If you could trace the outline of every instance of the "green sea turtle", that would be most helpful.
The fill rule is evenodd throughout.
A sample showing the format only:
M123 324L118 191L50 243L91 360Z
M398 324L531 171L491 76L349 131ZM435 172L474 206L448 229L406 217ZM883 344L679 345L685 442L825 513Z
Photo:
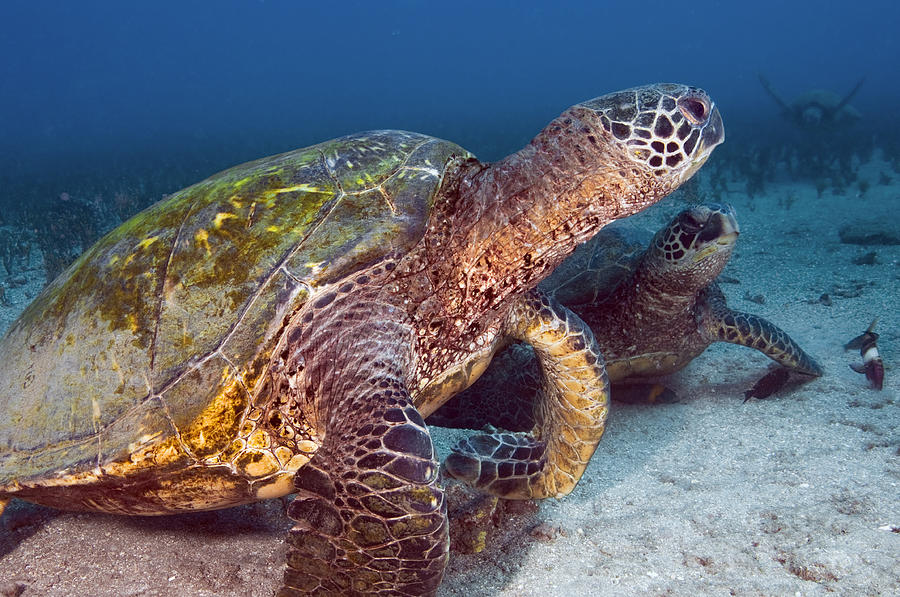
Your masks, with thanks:
M677 84L657 84L618 92L573 106L551 122L527 147L494 164L482 164L456 144L400 130L362 133L237 166L179 192L138 215L100 240L36 298L0 341L0 508L13 497L65 509L146 515L219 508L297 492L287 514L296 522L288 537L287 569L280 595L434 594L448 558L446 507L431 439L422 419L481 374L504 336L533 344L546 374L545 417L501 462L500 479L487 490L511 497L562 496L575 486L604 429L608 392L603 363L589 329L556 301L533 288L577 246L610 221L634 213L674 190L701 166L724 135L720 114L705 91ZM477 439L485 451L492 438Z
M761 317L729 309L716 281L730 257L740 230L732 207L708 203L683 210L655 235L624 220L611 224L578 249L539 286L577 314L591 327L606 361L607 372L613 385L611 397L628 401L660 399L665 387L645 380L679 371L714 342L723 341L754 348L792 371L809 376L820 376L823 369L782 330ZM505 429L529 428L538 371L529 348L516 345L497 355L484 376L428 419L429 423L448 426L481 428L487 421Z
M830 91L817 89L805 92L790 102L785 101L771 84L765 76L759 74L759 79L764 89L782 109L787 119L800 128L807 129L826 129L849 125L857 121L861 116L858 110L849 104L864 82L864 78L860 80L849 93L842 97Z

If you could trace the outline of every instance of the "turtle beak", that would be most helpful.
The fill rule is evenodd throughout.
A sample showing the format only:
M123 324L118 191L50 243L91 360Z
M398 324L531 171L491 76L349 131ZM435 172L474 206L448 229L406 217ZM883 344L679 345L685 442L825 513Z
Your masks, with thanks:
M734 211L728 205L728 212L722 214L722 236L729 238L729 244L733 244L736 240L740 233L740 229Z
M704 127L702 132L700 141L702 146L707 152L711 151L714 147L724 142L725 137L724 130L724 125L719 110L714 104L713 108L707 123Z
M718 108L713 104L712 110L706 123L703 127L697 147L694 152L695 157L691 162L690 167L685 170L683 181L686 180L692 175L706 162L715 147L724 142L724 125Z
M740 233L739 226L732 208L727 206L722 206L711 214L699 237L699 241L710 244L695 255L693 261L698 262L715 253L732 249Z
M733 213L722 214L720 226L721 226L718 242L719 245L734 245L740 233L739 226Z
M733 244L739 234L739 226L735 216L733 208L729 205L711 204L712 210L709 214L708 218L698 238L699 241L705 243L715 243L720 245Z

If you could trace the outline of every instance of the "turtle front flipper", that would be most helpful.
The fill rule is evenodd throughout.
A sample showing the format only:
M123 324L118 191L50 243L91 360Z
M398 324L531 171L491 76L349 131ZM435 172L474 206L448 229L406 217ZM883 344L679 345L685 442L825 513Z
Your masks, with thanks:
M762 317L729 309L726 304L724 295L715 283L703 290L701 300L697 303L701 306L697 314L698 327L710 341L723 341L756 349L781 365L796 372L813 376L820 376L824 373L822 367L780 328Z
M402 384L394 379L382 378L367 380L345 392L360 409L334 408L324 442L311 461L298 471L293 482L298 493L287 514L297 522L288 535L287 568L279 597L306 595L434 595L448 560L449 540L444 495L437 483L439 469L429 432Z
M609 385L602 357L591 330L574 314L552 298L534 289L522 296L511 312L507 331L511 336L532 346L540 364L542 381L540 394L534 405L535 428L532 434L518 433L478 434L460 442L445 462L445 468L450 475L483 491L506 498L524 499L563 496L571 491L583 473L605 429L609 400Z

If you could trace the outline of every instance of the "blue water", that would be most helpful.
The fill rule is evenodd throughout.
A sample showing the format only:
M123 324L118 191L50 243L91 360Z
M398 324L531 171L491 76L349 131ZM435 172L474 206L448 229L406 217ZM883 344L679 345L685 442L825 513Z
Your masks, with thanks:
M853 103L864 115L857 132L896 130L900 84L896 64L900 54L896 33L900 4L884 1L841 3L765 1L751 2L437 2L401 1L327 3L235 0L126 3L110 0L78 2L37 0L1 3L0 14L0 207L72 193L111 192L111 181L143 189L147 196L175 190L231 164L359 130L388 127L415 130L454 140L486 159L495 159L525 144L548 120L573 103L617 89L664 79L704 86L718 102L727 125L729 145L737 146L779 116L777 106L764 94L756 75L764 72L788 99L817 86L844 94L864 75L867 80Z

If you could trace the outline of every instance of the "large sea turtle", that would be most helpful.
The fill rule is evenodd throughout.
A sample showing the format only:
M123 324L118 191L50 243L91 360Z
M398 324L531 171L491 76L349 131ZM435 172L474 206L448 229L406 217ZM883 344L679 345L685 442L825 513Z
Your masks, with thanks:
M760 74L759 79L762 86L769 95L781 108L786 118L799 128L806 129L821 129L826 130L849 125L857 121L861 116L860 112L849 103L859 90L864 82L864 78L860 79L850 92L843 96L839 96L831 91L818 89L807 91L788 103L775 89L766 77Z
M422 419L483 372L502 337L511 336L534 345L547 376L544 417L521 450L508 454L495 492L521 498L565 495L575 486L604 430L608 384L593 336L579 319L533 287L581 243L606 224L656 202L691 176L723 139L722 117L705 91L679 84L657 84L618 92L575 105L556 118L522 150L494 164L483 164L457 145L423 135L397 131L366 132L237 166L177 193L131 219L99 241L36 298L0 341L0 508L13 497L61 508L145 515L218 508L298 492L287 513L294 520L281 595L433 594L448 558L446 507L431 439Z
M712 342L723 341L754 348L793 372L816 377L823 373L818 363L776 325L759 316L731 310L716 280L728 262L740 229L731 206L707 203L683 210L655 234L623 220L613 223L580 248L540 284L540 288L576 313L590 326L605 358L614 398L628 401L660 399L658 392L667 392L664 386L644 381L678 371L703 352ZM474 385L439 409L428 421L438 425L481 428L486 422L511 430L530 428L532 407L540 373L530 348L514 345L497 356L484 375ZM448 461L452 473L455 456Z

